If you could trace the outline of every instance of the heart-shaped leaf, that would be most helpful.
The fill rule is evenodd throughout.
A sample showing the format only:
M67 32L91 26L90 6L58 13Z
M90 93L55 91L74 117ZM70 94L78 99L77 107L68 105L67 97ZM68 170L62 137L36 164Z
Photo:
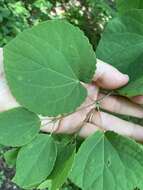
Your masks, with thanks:
M85 100L87 93L86 89L82 86L80 81L87 83L89 83L91 80L95 71L95 65L96 61L95 54L88 40L80 30L65 21L55 20L45 22L25 31L19 35L4 48L4 66L7 80L10 87L11 91L21 105L34 112L45 115L51 116L55 116L59 114L72 112Z
M0 144L7 146L15 147L24 145L30 142L38 133L40 129L40 122L39 117L35 114L23 108L19 107L20 108L15 108L11 110L4 112L0 113Z
M130 139L123 137L111 132L104 133L102 132L97 132L85 140L76 156L72 171L70 177L72 181L84 190L94 190L92 189L101 190L107 190L109 186L109 190L132 190L136 188L143 189L143 151L143 147Z
M131 96L142 95L143 93L143 11L141 10L133 10L127 12L121 16L119 16L110 21L105 30L102 37L98 47L97 50L97 56L104 61L114 66L124 73L128 74L130 78L129 84L119 90L119 93L126 96L130 97Z
M32 142L25 146L21 148L18 155L16 165L16 174L13 180L13 181L21 187L27 189L32 188L40 183L48 177L52 170L54 166L57 154L57 149L54 141L52 137L48 135L43 134L39 134Z

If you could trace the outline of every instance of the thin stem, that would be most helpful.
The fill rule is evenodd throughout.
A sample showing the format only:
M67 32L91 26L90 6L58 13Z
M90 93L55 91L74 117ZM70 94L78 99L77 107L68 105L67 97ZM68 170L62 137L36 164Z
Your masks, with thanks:
M91 108L93 109L88 113L86 118L85 119L86 121L88 116L88 119L91 113L91 111L92 113L94 109L98 109L96 110L100 112L100 102L105 98L110 96L113 92L113 91L110 92L104 96L98 99L92 103L85 106L76 110L75 112L72 112L68 114L62 115L58 117L52 118L51 120L44 124L44 126L46 126L51 123L55 124L56 122L63 119L63 118L68 116L74 113L78 112L94 105L95 105L95 108ZM47 118L41 118L42 121L49 119ZM86 122L85 120L84 122ZM53 130L52 132L54 132Z

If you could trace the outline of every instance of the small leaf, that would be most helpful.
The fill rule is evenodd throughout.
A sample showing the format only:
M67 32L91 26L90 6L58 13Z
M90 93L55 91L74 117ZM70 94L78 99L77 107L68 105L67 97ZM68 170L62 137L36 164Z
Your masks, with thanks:
M30 142L38 133L40 129L40 121L37 115L23 108L19 107L20 108L15 108L11 110L4 112L0 113L0 144L7 146L15 147L24 145Z
M4 158L6 162L9 167L15 167L16 163L16 161L19 149L10 149L12 150L8 150L8 151L4 153Z
M61 147L63 146L60 146L57 158L54 169L50 176L49 175L49 179L53 180L52 181L52 186L50 190L56 190L62 186L65 181L66 181L72 166L74 160L75 154L75 145L70 144L72 145L68 145Z
M141 0L116 0L117 9L118 9L120 13L123 13L129 10L134 9L143 9L143 1Z
M4 65L6 77L12 93L20 104L33 112L44 115L52 116L56 116L63 113L68 113L74 111L85 99L87 95L87 90L82 86L80 81L87 83L91 82L95 69L96 58L93 50L87 39L81 31L67 22L62 20L51 20L38 25L21 33L4 48Z
M59 144L57 144L58 152L57 157L54 168L51 174L46 181L45 181L37 188L48 188L50 190L56 190L60 188L64 183L66 181L72 166L74 160L75 154L75 145L71 144L66 145L61 143Z
M16 168L16 174L13 180L18 185L23 188L28 189L35 186L45 180L49 175L53 169L55 162L57 154L57 151L56 146L52 137L48 135L43 134L39 134L32 142L25 146L20 149L17 159Z
M111 132L104 133L102 132L97 132L85 140L76 156L72 171L70 175L71 180L80 187L86 190L94 190L92 189L101 190L107 190L107 187L110 187L110 190L132 190L136 187L143 190L143 174L142 176L143 170L143 147L135 142L128 138L123 137Z
M124 95L129 97L143 94L143 61L142 63L143 57L143 11L141 10L133 10L125 13L121 16L119 16L111 20L106 27L104 32L97 49L97 57L110 64L114 66L122 72L128 74L130 78L128 85L122 88L118 91L121 95Z

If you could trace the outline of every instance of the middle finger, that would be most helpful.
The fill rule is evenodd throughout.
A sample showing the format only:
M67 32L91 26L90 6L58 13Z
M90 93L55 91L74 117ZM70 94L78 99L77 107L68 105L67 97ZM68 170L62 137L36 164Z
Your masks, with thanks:
M100 102L100 106L101 108L106 110L110 112L126 115L140 118L143 118L143 108L139 105L133 102L132 102L126 98L125 97L117 96L107 96L104 94L99 94L98 99L103 99Z

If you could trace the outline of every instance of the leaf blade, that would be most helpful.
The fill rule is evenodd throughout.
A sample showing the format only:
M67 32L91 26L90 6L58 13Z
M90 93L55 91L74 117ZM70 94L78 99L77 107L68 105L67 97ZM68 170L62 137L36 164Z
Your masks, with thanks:
M85 190L91 190L96 188L98 190L106 190L108 186L112 190L120 190L120 189L124 190L128 189L131 190L137 187L142 190L143 186L142 179L143 163L142 159L143 153L143 147L132 140L118 135L109 131L105 134L101 132L97 132L86 140L77 154L73 168L73 169L70 175L72 181L76 183L77 185Z
M98 58L99 58L108 63L114 66L122 72L128 74L130 78L129 84L124 87L123 87L118 90L119 94L129 97L143 94L143 87L142 89L143 83L142 71L143 69L142 60L143 38L143 28L142 30L143 22L143 11L141 10L130 10L132 11L128 11L121 16L119 16L110 21L105 30L96 51Z
M30 188L40 183L48 177L48 176L51 172L54 166L57 154L57 150L54 142L51 136L46 135L42 134L39 134L33 141L24 147L20 150L17 158L16 167L16 174L14 177L13 181L21 187L24 188Z
M75 155L75 145L70 144L66 145L61 143L59 144L57 144L57 151L58 149L57 157L54 168L52 172L48 178L48 179L38 186L38 189L43 189L48 188L50 190L56 190L61 188L61 187L67 179L68 175L70 172Z
M0 126L0 143L6 146L16 147L18 146L22 146L30 142L38 133L40 129L40 121L37 115L21 107L17 108L15 108L11 110L4 112L0 113L0 121L1 119Z
M86 89L81 85L80 81L89 83L91 81L94 73L96 60L94 52L91 46L86 38L80 30L65 21L48 21L23 32L4 48L4 65L7 81L13 94L20 103L22 105L30 110L39 114L54 116L63 113L68 113L74 111L84 100L87 94Z

